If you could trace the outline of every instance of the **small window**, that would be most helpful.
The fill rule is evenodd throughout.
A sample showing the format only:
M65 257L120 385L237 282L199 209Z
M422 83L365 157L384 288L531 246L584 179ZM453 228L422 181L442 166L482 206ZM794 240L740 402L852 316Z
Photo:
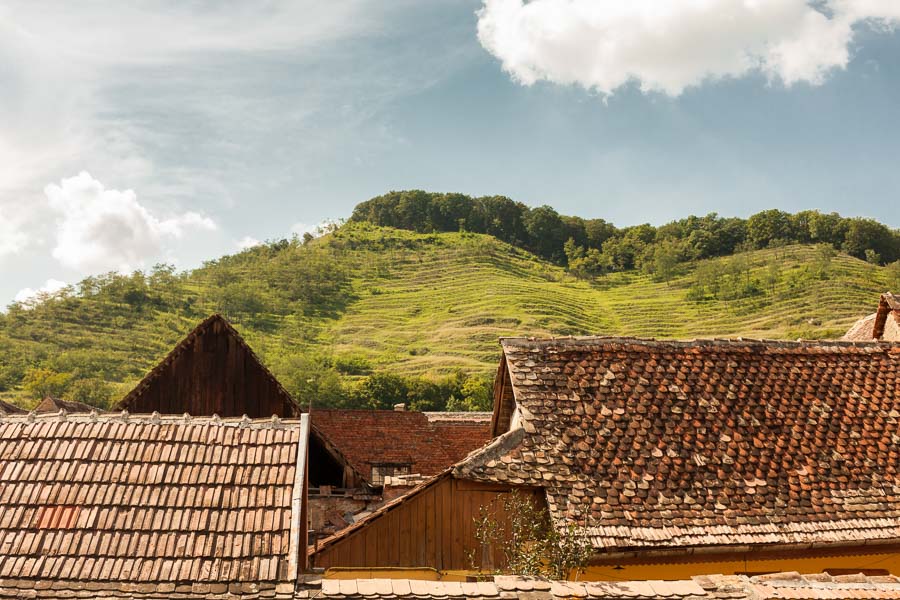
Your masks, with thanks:
M384 481L386 477L410 474L411 464L373 464L371 471L371 484L376 487L380 487L384 485Z

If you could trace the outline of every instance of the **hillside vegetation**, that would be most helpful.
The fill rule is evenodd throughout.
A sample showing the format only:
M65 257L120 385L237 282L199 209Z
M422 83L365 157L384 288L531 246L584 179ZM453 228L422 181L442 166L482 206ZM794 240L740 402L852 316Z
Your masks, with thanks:
M678 338L735 336L777 338L839 337L859 317L874 310L878 294L900 282L896 271L815 245L792 245L676 264L664 277L635 270L577 277L561 266L488 235L469 233L423 233L351 223L317 239L277 241L222 258L183 274L161 265L147 273L97 276L31 306L12 305L0 319L0 396L28 406L41 393L55 393L105 406L122 395L202 318L217 310L230 318L263 360L301 401L327 405L386 407L399 400L427 409L476 409L488 404L490 380L499 355L498 337L600 334Z

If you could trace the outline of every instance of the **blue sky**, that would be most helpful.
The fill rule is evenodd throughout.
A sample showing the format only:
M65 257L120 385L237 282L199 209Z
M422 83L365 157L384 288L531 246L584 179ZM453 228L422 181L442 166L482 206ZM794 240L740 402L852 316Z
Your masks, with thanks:
M817 209L872 217L900 227L900 31L900 3L890 0L708 0L532 0L410 0L182 2L48 4L11 0L0 2L0 305L25 290L76 282L89 273L147 267L164 260L185 269L258 240L286 237L326 220L347 217L356 203L389 190L410 188L508 196L533 205L550 204L563 213L605 218L618 224L659 223L691 214L747 215L766 208Z

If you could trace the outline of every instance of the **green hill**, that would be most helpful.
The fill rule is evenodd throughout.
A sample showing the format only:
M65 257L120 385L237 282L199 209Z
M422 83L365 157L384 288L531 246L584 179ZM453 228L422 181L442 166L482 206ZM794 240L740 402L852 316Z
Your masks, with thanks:
M28 405L26 390L52 389L57 376L58 391L90 400L121 395L201 319L216 310L230 318L265 362L301 397L322 394L324 403L335 403L336 391L365 385L373 372L441 379L461 370L484 379L496 368L499 336L596 334L678 338L738 336L793 339L839 337L857 318L873 311L879 294L889 287L888 270L842 254L830 258L819 247L797 245L680 265L668 283L631 270L580 280L563 268L488 235L465 233L427 234L353 223L314 241L278 241L213 261L181 275L165 267L129 276L110 275L87 279L76 288L28 309L14 305L0 319L0 396Z

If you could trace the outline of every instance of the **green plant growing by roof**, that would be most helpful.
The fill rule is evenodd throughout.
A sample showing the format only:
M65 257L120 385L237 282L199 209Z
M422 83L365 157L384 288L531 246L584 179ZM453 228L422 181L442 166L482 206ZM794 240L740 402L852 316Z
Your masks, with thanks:
M480 506L479 515L474 518L476 540L480 546L480 557L475 550L470 550L468 558L473 569L491 571L495 574L502 573L562 580L578 577L584 570L592 554L592 546L584 529L570 523L561 527L553 525L548 509L515 490L496 499L490 506ZM503 556L503 564L493 566L494 549L499 549Z

